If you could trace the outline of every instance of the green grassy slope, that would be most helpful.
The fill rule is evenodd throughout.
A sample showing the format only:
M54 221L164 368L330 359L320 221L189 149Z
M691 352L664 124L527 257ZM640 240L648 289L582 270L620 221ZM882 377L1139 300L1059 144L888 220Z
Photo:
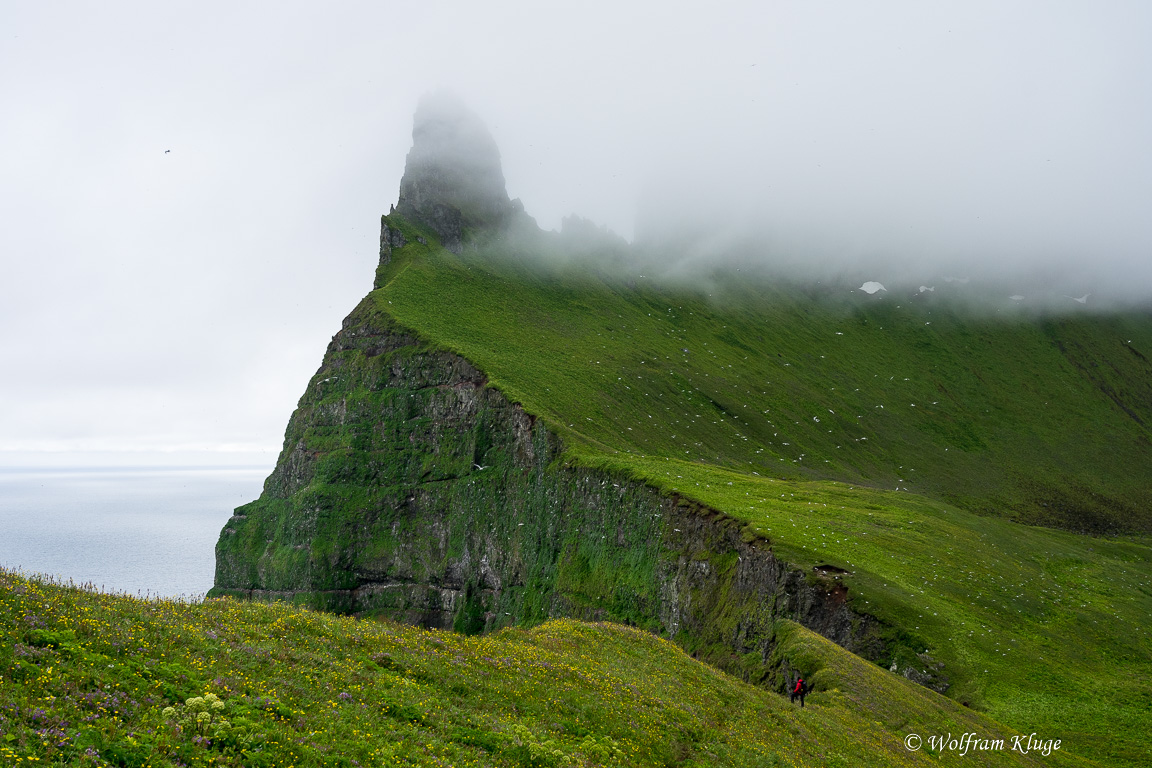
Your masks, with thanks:
M939 300L880 298L828 288L819 291L718 273L700 290L648 279L606 279L581 266L545 267L537 253L549 244L543 239L536 249L504 244L464 257L416 244L404 248L380 278L387 283L378 298L396 319L476 362L502 390L554 424L576 451L669 456L788 477L836 478L923 493L968 508L1026 522L1097 531L1152 529L1152 492L1147 481L1152 461L1152 362L1152 316L1140 314L1036 318L979 315Z
M1014 751L1014 733L988 718L864 662L798 625L781 622L775 662L804 673L816 688L803 710L776 694L744 684L693 660L671 643L632 628L561 620L533 628L472 637L312 612L290 606L220 600L197 604L142 600L65 587L0 571L0 763L13 766L368 766L914 766L1085 765L1062 746L1048 753ZM950 734L1002 741L986 751L935 750L929 737ZM199 727L187 720L188 700L211 692L221 703ZM921 749L909 752L903 740L913 733L924 739Z
M701 289L638 277L626 282L577 266L543 266L532 250L504 243L462 257L416 243L399 250L379 274L375 302L409 328L475 362L501 390L547 421L566 440L571 460L624 472L752 522L787 560L806 567L827 563L842 568L857 608L883 617L946 665L955 696L1017 728L1049 731L1081 751L1136 765L1152 759L1143 727L1152 711L1152 646L1145 617L1152 614L1152 551L1147 538L1092 538L1019 524L1026 521L1094 531L1148 531L1152 419L1152 369L1142 350L1152 351L1152 321L1147 316L989 317L952 305L715 278Z

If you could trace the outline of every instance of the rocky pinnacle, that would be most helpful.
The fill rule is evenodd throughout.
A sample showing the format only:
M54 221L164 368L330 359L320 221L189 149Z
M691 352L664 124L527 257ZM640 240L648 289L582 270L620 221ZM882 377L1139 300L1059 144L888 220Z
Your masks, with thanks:
M396 208L401 215L429 226L439 235L443 245L456 253L461 249L464 229L493 227L505 223L517 208L507 195L498 147L484 123L455 96L444 91L422 97L414 116L413 145L407 157Z

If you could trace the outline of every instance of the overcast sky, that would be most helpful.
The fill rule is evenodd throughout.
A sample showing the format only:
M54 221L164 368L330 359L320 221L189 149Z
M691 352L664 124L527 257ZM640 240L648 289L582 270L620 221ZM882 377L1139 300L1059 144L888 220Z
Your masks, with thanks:
M809 246L825 255L896 254L925 273L941 258L1035 266L1071 262L1143 291L1152 284L1152 5L1146 2L746 3L226 3L4 3L0 8L0 361L0 464L94 460L272 464L290 414L340 321L370 287L378 249L378 218L396 199L416 103L422 92L451 87L488 123L502 153L508 189L546 229L575 212L631 238L688 212L755 221L775 235L776 248Z

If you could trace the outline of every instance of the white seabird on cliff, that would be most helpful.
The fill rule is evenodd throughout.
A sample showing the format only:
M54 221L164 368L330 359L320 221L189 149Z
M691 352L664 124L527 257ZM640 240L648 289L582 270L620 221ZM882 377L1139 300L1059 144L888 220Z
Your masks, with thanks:
M867 281L858 289L871 295L883 290L884 291L888 290L883 285L875 281Z

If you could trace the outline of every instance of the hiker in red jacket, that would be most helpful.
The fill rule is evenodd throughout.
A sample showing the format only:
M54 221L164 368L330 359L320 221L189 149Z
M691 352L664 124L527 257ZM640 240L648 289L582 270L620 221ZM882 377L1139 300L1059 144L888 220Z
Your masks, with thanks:
M804 698L807 692L807 687L802 677L797 682L795 687L791 694L791 702L794 702L798 696L800 700L800 705L803 709L804 703Z

